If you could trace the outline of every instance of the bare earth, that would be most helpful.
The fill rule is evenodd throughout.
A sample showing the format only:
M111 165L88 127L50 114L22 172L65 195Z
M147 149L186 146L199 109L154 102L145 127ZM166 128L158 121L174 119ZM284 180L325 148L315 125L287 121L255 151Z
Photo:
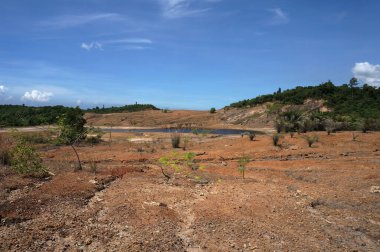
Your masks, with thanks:
M287 136L281 140L281 147L273 147L271 135L258 135L255 141L249 141L248 137L182 134L182 139L188 137L187 150L171 148L170 134L156 133L149 134L127 133L113 133L111 146L107 144L108 134L103 136L104 142L96 146L85 145L78 147L79 153L85 164L84 171L74 171L75 157L69 147L54 147L40 146L46 164L55 175L50 180L25 178L15 175L6 167L0 168L0 251L380 251L380 196L375 187L380 185L380 133L359 134L358 140L353 142L351 132L336 133L329 136L323 132L319 132L319 141L312 148L308 147L303 135ZM205 170L179 172L167 183L156 160L174 151L180 153L193 152L197 154L194 162L205 165ZM246 169L245 180L239 172L237 161L241 156L249 156L251 160ZM97 163L97 173L90 172L90 162ZM173 171L165 169L173 175Z

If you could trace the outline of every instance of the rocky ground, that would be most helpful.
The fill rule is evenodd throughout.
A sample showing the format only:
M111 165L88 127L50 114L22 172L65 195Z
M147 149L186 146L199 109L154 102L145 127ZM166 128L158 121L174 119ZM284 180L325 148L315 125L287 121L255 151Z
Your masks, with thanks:
M25 178L15 174L7 167L0 167L0 251L380 251L380 133L360 134L355 142L350 132L337 133L330 135L320 132L318 141L309 149L303 135L287 136L281 139L281 147L272 146L271 135L258 135L254 141L249 141L248 137L183 134L181 147L186 143L186 150L171 148L170 134L113 133L111 146L105 134L102 144L78 146L78 152L84 163L84 171L74 171L75 157L70 148L42 145L38 147L44 158L44 162L55 175L46 179ZM180 155L190 152L196 153L194 164L201 169L194 171L186 167L174 174L174 170L159 164L158 159L174 152ZM247 164L244 180L238 170L238 160L245 155L252 160ZM168 182L162 174L160 166L172 177Z

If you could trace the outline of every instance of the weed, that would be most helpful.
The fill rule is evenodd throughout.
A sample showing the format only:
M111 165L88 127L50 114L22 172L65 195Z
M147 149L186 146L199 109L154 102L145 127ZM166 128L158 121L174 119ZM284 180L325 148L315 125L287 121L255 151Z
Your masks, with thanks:
M92 171L95 175L97 171L98 166L97 168L97 164L96 161L92 160L89 162L91 173Z
M193 170L197 170L199 167L195 164L194 159L196 155L196 154L192 152L187 152L189 153L185 153L184 158L186 165Z
M185 169L191 169L191 171L200 170L202 171L206 168L203 166L197 166L194 159L196 155L195 153L189 152L182 155L176 152L173 152L168 155L160 158L159 157L158 163L159 161L161 171L164 176L167 180L167 181L175 175L175 173L182 173L182 172L187 176L192 176L191 172L189 172ZM169 171L171 170L172 172Z
M352 141L356 141L359 136L359 134L357 134L354 132L352 132Z
M314 135L312 136L307 135L304 137L306 141L307 142L309 147L312 147L313 144L317 142L318 142L319 139L317 135Z
M239 167L239 171L242 175L243 179L245 178L245 174L246 166L250 161L249 157L244 156L246 157L241 157L238 161Z

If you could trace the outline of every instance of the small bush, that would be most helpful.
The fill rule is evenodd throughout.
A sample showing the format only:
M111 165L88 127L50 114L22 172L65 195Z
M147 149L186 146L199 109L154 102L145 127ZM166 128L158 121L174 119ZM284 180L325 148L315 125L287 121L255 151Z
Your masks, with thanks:
M369 131L377 130L377 123L375 119L370 118L366 118L365 120L361 122L361 129L363 133L367 133Z
M250 132L248 136L249 136L249 140L252 141L255 139L256 135L254 132Z
M276 133L272 135L272 141L274 146L278 146L279 145L279 141L282 137L283 136L279 133Z
M181 138L180 134L176 133L175 133L171 135L171 143L173 148L179 148Z
M0 165L7 165L7 166L11 165L11 153L10 155L11 144L10 140L4 137L0 134Z
M96 135L98 136L87 135L86 140L84 140L88 143L94 145L92 144L97 144L101 142L101 136Z
M306 135L308 136L305 136L305 139L308 144L309 147L313 147L312 146L316 141L317 143L319 139L317 135L310 136Z
M331 133L336 131L337 127L337 123L333 120L329 118L328 118L324 120L323 124L326 131L329 136Z
M5 149L1 148L0 151L0 164L3 165L11 165L11 157L9 149Z
M41 158L35 149L28 143L24 140L21 139L11 150L11 164L12 168L18 173L24 175L35 177L43 177L47 175L47 169L43 166Z
M212 113L210 114L216 113L216 109L213 107L212 107L209 112Z

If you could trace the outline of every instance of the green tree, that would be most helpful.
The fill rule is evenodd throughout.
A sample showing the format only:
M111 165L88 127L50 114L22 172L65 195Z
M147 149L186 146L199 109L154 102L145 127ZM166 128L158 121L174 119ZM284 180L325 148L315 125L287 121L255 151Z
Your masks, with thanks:
M86 130L84 126L87 121L83 118L84 112L78 107L74 108L71 108L65 113L61 115L58 119L58 127L60 131L58 139L60 143L66 144L71 146L76 155L78 162L78 170L82 170L81 162L77 151L75 148L75 144L79 141L85 139L86 135Z
M357 78L354 77L350 79L349 84L350 89L351 88L352 94L352 98L353 100L353 95L354 89L357 85L358 87L358 82Z
M209 112L213 114L214 113L216 113L216 109L213 107L212 107Z

